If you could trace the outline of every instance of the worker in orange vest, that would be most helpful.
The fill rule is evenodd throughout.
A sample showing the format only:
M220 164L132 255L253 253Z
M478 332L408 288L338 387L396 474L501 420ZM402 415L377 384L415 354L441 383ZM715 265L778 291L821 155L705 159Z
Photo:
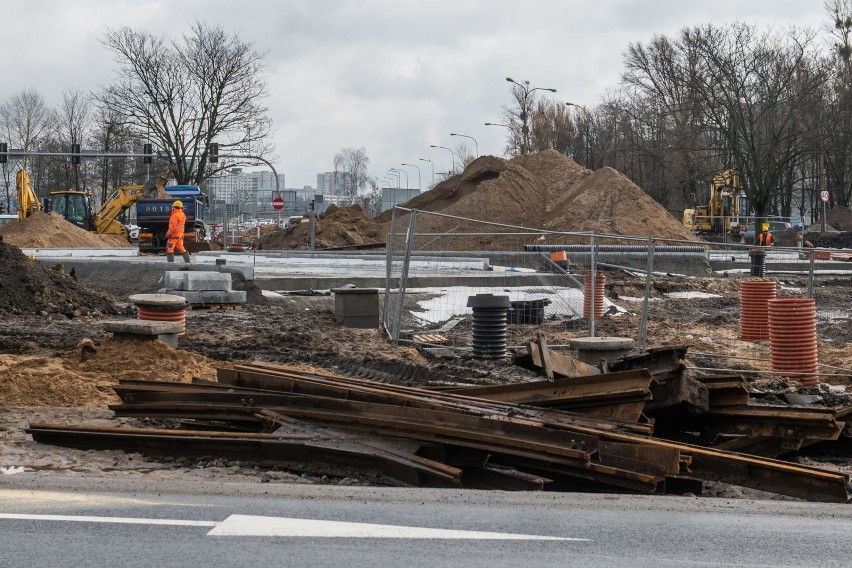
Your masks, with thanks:
M758 238L758 245L768 247L774 246L774 239L769 229L769 225L765 223L762 227L762 231Z
M190 256L184 246L183 241L186 216L183 210L183 203L179 200L175 200L173 204L169 220L169 227L166 234L167 242L166 246L167 262L174 262L174 251L176 250L183 255L183 259L186 263L190 263Z

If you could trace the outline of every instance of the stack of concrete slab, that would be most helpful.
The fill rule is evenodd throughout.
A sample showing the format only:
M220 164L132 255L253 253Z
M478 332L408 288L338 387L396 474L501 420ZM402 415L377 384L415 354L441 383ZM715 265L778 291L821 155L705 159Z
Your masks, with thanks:
M228 304L239 305L246 303L246 291L232 291L232 277L230 273L207 271L166 271L165 276L164 288L159 292L182 296L192 305L224 305Z

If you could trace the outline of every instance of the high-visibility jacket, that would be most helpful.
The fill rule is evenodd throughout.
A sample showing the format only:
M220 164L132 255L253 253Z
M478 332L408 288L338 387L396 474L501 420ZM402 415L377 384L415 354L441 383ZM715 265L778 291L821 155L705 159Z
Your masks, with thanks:
M166 234L166 237L172 237L182 239L184 235L186 216L181 208L173 208L169 220L169 227Z
M761 246L773 246L774 240L772 234L768 232L764 232L759 235L758 240L758 244Z

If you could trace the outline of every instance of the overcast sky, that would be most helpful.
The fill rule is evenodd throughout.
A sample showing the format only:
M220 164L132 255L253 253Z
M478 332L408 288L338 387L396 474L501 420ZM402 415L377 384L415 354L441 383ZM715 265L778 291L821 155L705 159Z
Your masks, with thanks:
M431 165L418 159L432 160L437 172L449 170L452 157L447 150L430 148L431 144L455 148L460 141L475 146L471 139L450 136L451 131L476 138L480 154L503 155L505 128L484 126L485 122L501 122L501 108L511 103L509 76L537 87L556 88L555 100L593 106L619 83L624 52L630 42L646 42L656 35L672 36L685 27L736 21L780 29L793 25L819 30L827 20L822 0L634 0L450 0L240 0L0 0L5 74L0 86L0 103L24 89L34 88L54 105L67 89L95 90L111 81L115 67L110 55L99 42L106 29L125 25L176 38L196 20L221 25L268 54L265 59L269 91L268 105L275 126L276 170L286 175L286 187L315 186L316 173L331 170L335 154L343 147L365 147L370 160L369 174L382 179L390 167L409 170L410 187L417 187L418 171L401 163L419 164L424 188L431 180Z

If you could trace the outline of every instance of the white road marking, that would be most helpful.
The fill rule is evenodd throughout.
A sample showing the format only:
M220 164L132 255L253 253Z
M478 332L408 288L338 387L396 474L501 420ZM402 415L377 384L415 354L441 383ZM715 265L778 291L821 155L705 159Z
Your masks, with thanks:
M215 521L204 521L161 519L128 518L116 517L82 516L56 515L30 514L6 514L0 513L0 519L75 522L107 523L122 524L139 524L156 525L179 526L189 526L216 527L219 523Z
M589 539L491 532L442 529L378 524L242 515L231 515L222 522L213 521L112 517L0 513L0 520L21 520L153 525L170 526L214 527L206 535L211 536L307 537L326 538L451 539L484 540L519 540L574 541L588 542Z
M531 540L589 541L585 539L507 533L457 530L331 521L239 515L231 515L207 534L211 536L261 536L339 538L394 538L417 539Z

